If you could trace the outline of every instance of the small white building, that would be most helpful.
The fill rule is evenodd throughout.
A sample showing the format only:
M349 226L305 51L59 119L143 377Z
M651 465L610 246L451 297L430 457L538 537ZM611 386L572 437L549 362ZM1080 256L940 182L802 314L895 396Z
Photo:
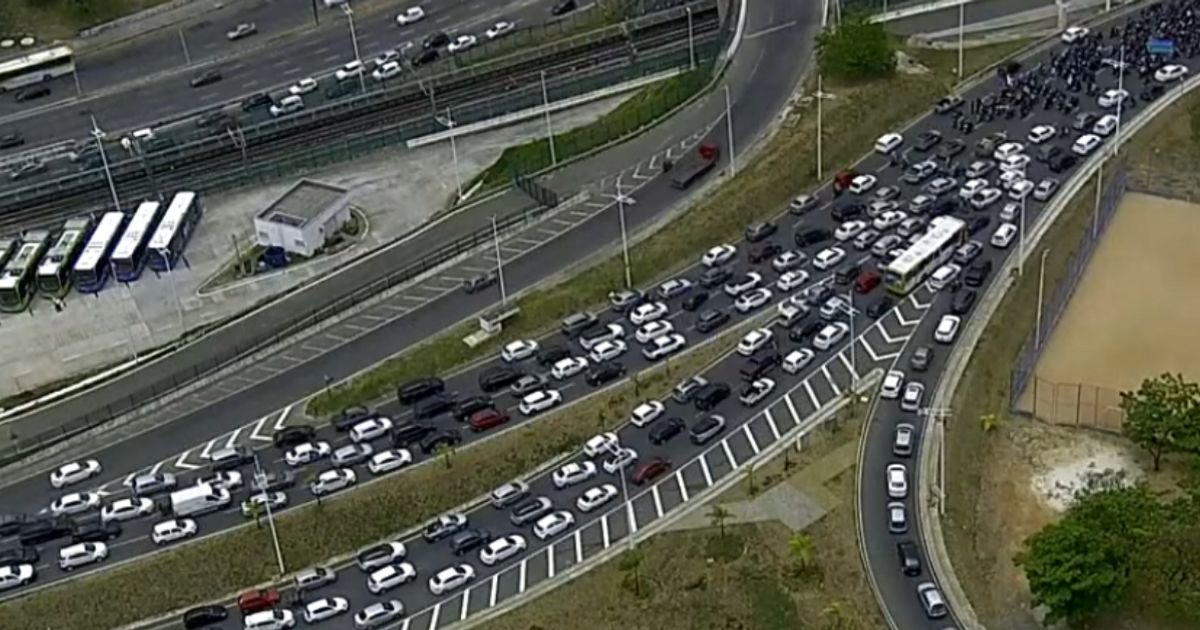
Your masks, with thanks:
M264 247L277 246L288 252L307 257L314 256L351 218L348 190L303 178L267 208L258 214L254 220L257 244Z

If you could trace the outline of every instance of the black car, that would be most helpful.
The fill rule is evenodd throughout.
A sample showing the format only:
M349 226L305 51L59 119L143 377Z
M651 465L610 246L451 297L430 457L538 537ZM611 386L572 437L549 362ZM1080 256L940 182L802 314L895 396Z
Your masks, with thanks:
M962 153L966 149L966 145L961 139L953 139L944 143L938 148L937 155L938 155L948 160Z
M925 152L931 149L942 141L942 136L940 132L933 130L928 130L918 135L914 141L914 146L918 151Z
M460 421L465 421L478 412L487 409L494 408L494 400L489 396L480 395L470 397L460 400L455 404L454 411L454 416Z
M552 15L557 16L561 16L571 12L577 9L577 0L561 0L552 6L551 11Z
M862 270L859 265L855 264L839 269L835 274L835 283L842 286L848 285L856 279Z
M727 267L721 266L719 267L709 267L702 273L699 279L700 285L705 288L714 288L724 284L733 276L732 271Z
M829 230L816 228L801 232L797 232L794 236L794 241L797 246L804 247L821 243L830 239L832 235Z
M478 382L481 390L487 393L493 393L507 388L526 374L519 369L503 366L498 366L486 370L479 375Z
M780 254L784 250L781 246L775 243L764 243L751 248L748 254L749 260L751 264L759 264L771 259Z
M841 222L860 217L864 214L865 210L863 204L854 202L844 203L835 206L831 211L831 215L834 220Z
M950 310L953 314L960 315L965 315L971 308L974 304L977 298L977 292L973 290L967 290L956 293L951 303Z
M692 399L697 409L701 411L708 411L714 408L721 402L728 398L731 392L730 385L723 383L710 383L697 390Z
M1060 174L1074 167L1078 162L1078 157L1073 154L1065 153L1054 158L1048 162L1049 169L1056 174Z
M947 215L953 215L959 213L962 209L962 201L958 198L951 198L938 202L933 209L932 214L936 216Z
M969 224L968 229L970 234L974 235L986 229L990 223L990 218L986 216L979 216L972 219Z
M429 34L423 41L422 46L425 50L439 48L447 46L450 42L450 38L448 34L441 31L440 31Z
M704 291L694 291L691 295L684 299L681 304L681 308L686 311L696 311L708 300L709 296L708 292Z
M767 221L758 221L749 225L745 230L744 235L747 241L753 243L761 241L775 234L778 228L774 223Z
M711 309L700 314L695 325L697 330L703 333L709 333L718 328L730 320L730 314L725 311L715 309Z
M0 566L8 566L18 564L31 564L36 565L40 559L40 554L36 547L32 546L17 546L3 549L0 549Z
M42 98L51 94L51 91L49 87L44 85L37 85L17 92L15 96L16 101L21 102L25 102Z
M901 569L904 574L911 577L921 574L921 563L918 546L914 543L910 541L897 543L898 556Z
M451 411L455 406L455 401L451 398L444 395L438 394L425 399L413 406L413 417L419 419L429 419Z
M510 521L518 527L529 523L532 523L553 511L553 503L548 497L542 496L536 496L515 505L510 512Z
M273 443L275 447L282 450L286 450L298 445L313 441L316 435L316 429L309 425L298 425L286 427L275 432L272 437Z
M934 352L932 348L928 346L918 346L910 358L909 364L911 369L916 372L926 372L934 356Z
M189 630L202 628L223 622L228 618L228 612L227 608L217 605L208 605L187 610L183 616L184 627Z
M438 60L440 56L439 51L434 48L424 50L416 57L411 62L414 67L419 67L433 62Z
M0 149L5 149L14 148L25 144L25 138L19 133L13 132L0 136Z
M442 392L445 390L445 384L442 379L435 377L426 377L412 380L398 388L397 394L400 404L405 405L411 405L421 400Z
M69 536L74 528L74 522L68 517L56 517L54 518L47 518L30 521L22 525L18 533L18 538L21 545L26 546L33 546L46 543L56 539Z
M392 431L391 439L394 446L399 447L404 447L416 442L420 442L437 429L429 425L418 423L409 423L395 427Z
M969 266L964 276L964 284L969 287L980 287L984 282L990 273L992 268L992 263L988 260L979 260Z
M430 455L436 452L439 448L456 446L462 442L462 436L460 432L456 430L441 430L426 436L420 443L421 450L425 455Z
M817 334L826 324L821 321L812 321L801 327L794 327L789 330L788 336L789 340L798 343L803 343Z
M242 110L247 112L261 108L266 108L272 105L273 101L269 95L265 93L257 93L249 96L242 100L240 106Z
M649 433L649 441L655 445L661 445L683 432L687 428L682 418L672 417L655 422Z
M276 471L272 470L264 470L261 478L256 475L251 482L251 486L255 491L262 492L278 492L293 487L296 481L296 474L289 470Z
M741 377L746 381L754 381L769 373L781 363L782 357L778 351L772 350L763 350L746 359L740 371Z
M194 88L207 86L213 84L222 80L223 76L219 70L208 70L193 77L190 82L190 86Z
M585 381L592 386L598 386L603 385L618 379L624 376L626 372L625 366L618 362L603 362L592 368L585 376Z
M361 89L361 83L354 81L338 81L326 88L324 93L327 100L335 100L354 93Z
M363 406L352 406L344 409L337 415L330 418L330 424L337 432L344 432L348 431L356 424L365 420L377 418L380 415Z
M883 297L869 304L866 310L867 316L873 319L877 319L881 317L891 309L893 305L891 298Z
M491 541L491 537L487 531L476 528L462 531L452 537L450 543L451 549L455 555L463 555L481 547Z
M97 519L78 523L71 534L72 543L99 542L108 542L117 538L122 534L122 529L120 524L116 522L105 523Z
M22 525L30 520L28 516L23 514L0 514L0 537L5 537L14 535L18 533Z
M1039 148L1035 155L1036 161L1048 164L1057 157L1063 154L1064 150L1061 146L1054 144L1046 144Z
M551 366L561 360L573 356L568 347L554 345L556 346L547 346L540 349L537 354L537 361L539 365L546 366Z

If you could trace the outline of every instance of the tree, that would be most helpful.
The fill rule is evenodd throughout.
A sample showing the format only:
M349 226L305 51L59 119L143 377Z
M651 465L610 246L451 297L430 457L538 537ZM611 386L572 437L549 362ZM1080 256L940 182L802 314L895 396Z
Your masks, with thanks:
M815 548L812 536L806 532L797 532L792 535L788 541L789 554L800 569L808 569L813 565Z
M631 589L635 597L641 598L643 595L642 584L640 578L640 568L644 560L644 557L641 551L635 547L621 555L619 563L619 569L626 574L625 585Z
M718 528L720 537L724 540L725 534L725 527L727 520L733 515L725 507L716 503L710 505L708 513L712 526Z
M250 515L254 520L257 528L261 529L261 517L265 510L264 504L260 502L251 500L248 505L250 511Z
M984 433L989 433L996 429L999 424L997 414L988 413L990 414L985 414L980 417L981 427Z
M452 457L455 451L452 445L441 441L436 447L434 451L435 457L440 457L443 461L445 468L449 469L453 466Z
M848 16L836 27L827 28L817 36L816 50L821 71L830 76L843 79L856 80L890 76L895 70L895 57L891 39L882 24L872 24L867 13L859 12Z
M1153 379L1145 379L1137 392L1121 392L1121 408L1125 414L1122 430L1128 438L1149 452L1153 459L1154 471L1160 470L1161 457L1170 452L1182 450L1196 451L1200 436L1200 387L1195 383L1185 382L1181 376L1168 373Z

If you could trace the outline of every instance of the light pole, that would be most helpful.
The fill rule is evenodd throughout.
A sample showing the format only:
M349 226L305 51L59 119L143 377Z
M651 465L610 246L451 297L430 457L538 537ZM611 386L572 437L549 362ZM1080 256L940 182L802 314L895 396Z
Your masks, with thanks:
M730 90L727 82L724 87L724 93L726 109L727 133L728 138L727 140L729 155L730 172L732 176L736 176L736 167L732 116Z
M456 124L451 115L450 107L447 107L445 117L435 117L435 120L447 128L450 132L449 137L452 155L457 192L457 197L460 202L463 197L463 192L461 176L456 146L456 132L455 130Z
M1102 199L1102 193L1103 189L1102 180L1103 165L1106 160L1102 159L1097 167L1096 180L1096 194L1093 214L1092 239L1095 240L1098 236L1099 211Z
M817 165L816 172L818 181L823 180L823 108L822 101L826 99L831 99L834 95L823 92L823 76L818 72L817 79L817 89L814 95L816 102L817 119L816 124L816 137Z
M957 79L962 80L964 73L964 40L965 18L965 10L966 0L964 0L959 3L958 19L958 58Z
M259 488L259 492L263 495L264 500L263 502L266 512L280 576L286 575L286 571L278 536L273 517L273 512L268 499L268 494L265 489L266 485L266 475L262 469L258 455L256 453L254 457L255 465L255 478Z
M1035 350L1040 349L1041 343L1043 310L1045 270L1046 260L1049 249L1044 249L1041 255L1039 273L1035 336Z
M178 28L177 31L181 46L185 59L185 65L190 66L192 62L184 33L183 32L182 28Z
M497 275L502 301L502 305L506 305L507 301L506 289L503 271L500 243L496 216L492 215L493 238L497 263Z
M939 515L944 515L945 511L945 422L953 414L949 408L937 408L925 407L918 414L933 419L938 437L937 443L938 447L937 453L938 459L938 479L937 483L938 509Z
M1125 99L1123 93L1123 77L1125 69L1125 46L1123 40L1121 40L1118 61L1118 78L1117 87L1119 99L1116 108L1116 113L1117 119L1116 124L1115 135L1111 154L1115 156L1119 152L1121 140L1122 122L1122 111Z
M855 314L853 305L854 301L853 289L848 289L846 302L842 306L841 310L847 315L849 327L850 345L850 358L852 375L851 392L853 394L857 385L858 375L855 346Z
M626 476L626 471L631 462L620 468L619 473L621 480L622 495L627 519L627 538L629 542L629 547L631 551L635 549L636 545L634 538L634 531L635 529L633 507L629 499ZM620 456L623 449L615 445L609 444L607 448L608 452L614 457Z
M92 125L91 134L96 140L107 182L114 205L114 211L121 211L121 207L109 164L103 144L103 139L106 135L99 127L94 114L89 114Z
M686 8L688 23L688 38L690 69L693 70L696 68L696 63L694 43L693 20L692 11L689 4Z
M356 31L354 21L354 12L348 1L342 5L342 10L348 19L352 43L355 59L359 66L358 75L361 91L366 93L365 80L365 69L362 65L361 57L356 35Z
M547 131L547 136L552 167L557 165L557 160L554 134L552 126L545 71L540 71L540 79L543 98L545 120Z
M1018 268L1018 276L1023 275L1023 263L1025 247L1026 208L1026 202L1028 193L1021 199L1019 237Z
M174 264L170 249L168 248L161 250L160 255L162 255L166 264L168 278L171 285L173 296L176 302L177 310L177 314L182 335L185 330L183 313L181 303L178 292L176 283L173 276L173 270Z
M627 237L627 230L625 216L625 203L630 199L622 193L621 186L621 178L619 174L616 181L616 192L615 199L617 204L618 210L622 242L624 268L626 289L633 289L631 268Z
M82 96L82 91L77 69L73 63L72 66L72 73L74 84L75 89L78 96Z

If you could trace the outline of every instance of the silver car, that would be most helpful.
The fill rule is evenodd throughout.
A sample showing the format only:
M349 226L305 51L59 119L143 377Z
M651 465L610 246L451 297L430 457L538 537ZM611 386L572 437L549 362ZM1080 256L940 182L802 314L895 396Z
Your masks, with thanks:
M354 443L338 448L332 455L332 465L339 467L350 467L366 461L374 454L373 449L370 444L364 443Z
M518 504L512 510L510 514L510 521L516 526L522 526L534 522L553 511L553 503L548 497L542 496L538 496Z

